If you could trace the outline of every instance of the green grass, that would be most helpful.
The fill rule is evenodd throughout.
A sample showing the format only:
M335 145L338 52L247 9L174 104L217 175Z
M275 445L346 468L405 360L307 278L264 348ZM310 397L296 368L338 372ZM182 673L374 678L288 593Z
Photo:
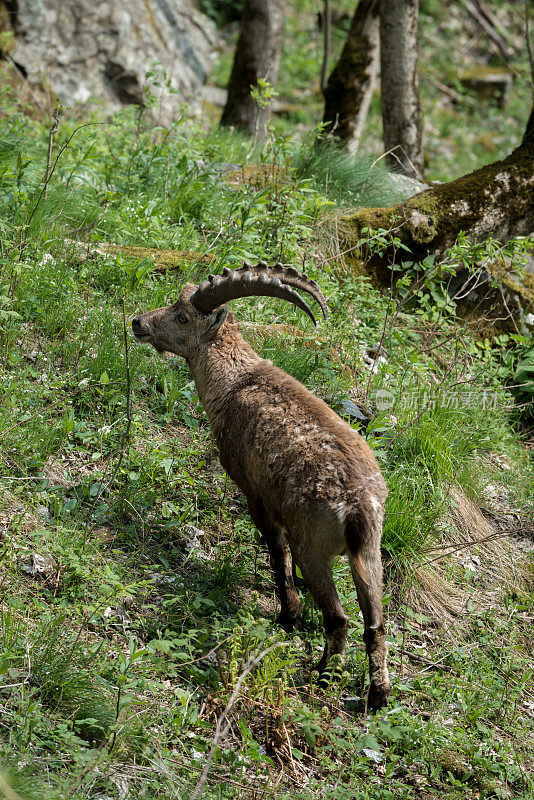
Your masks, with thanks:
M0 498L1 563L0 732L3 777L21 798L190 798L211 753L216 723L242 676L241 690L229 712L230 728L216 745L203 796L210 798L419 798L422 790L434 798L530 797L533 745L528 713L532 701L531 592L519 579L477 605L477 575L447 551L438 572L466 601L457 629L443 628L418 600L418 576L442 545L454 487L483 504L488 482L496 488L504 506L525 518L532 514L532 465L514 425L513 399L504 386L520 358L521 340L506 339L507 354L473 337L435 302L391 303L366 280L346 276L324 213L348 202L391 202L397 197L386 172L364 159L353 164L335 150L314 154L288 141L276 141L275 154L293 179L270 188L229 187L209 165L244 158L250 141L178 123L164 136L127 109L114 125L80 129L60 158L46 195L41 194L48 131L27 119L6 99L9 108L0 131ZM390 490L383 544L386 573L385 607L394 689L388 709L366 718L358 702L365 682L365 659L356 593L343 559L334 566L340 596L352 622L344 676L323 690L310 681L309 669L322 647L322 619L305 593L304 630L286 637L275 624L276 602L271 570L242 498L220 469L205 416L184 363L161 359L129 338L127 377L122 302L127 316L173 301L183 283L245 259L280 259L306 269L328 296L329 322L313 329L302 312L274 299L239 300L232 305L254 347L340 409L343 398L362 400L374 413L365 435L379 459ZM90 235L92 240L214 254L216 267L196 263L162 274L129 253L80 261L63 239ZM32 577L20 568L31 553L50 554L57 566L48 574ZM366 352L381 342L385 356L372 373ZM379 393L390 392L394 405L378 411ZM58 141L74 132L74 122L63 121ZM129 440L125 442L128 391L132 410ZM252 655L263 654L257 668L243 674ZM491 407L479 402L485 392L493 398Z
M353 157L339 146L326 139L318 148L311 145L300 150L295 158L295 171L298 178L311 178L315 187L340 205L370 207L386 206L401 201L415 192L414 188L402 187L385 168L383 161L361 155Z

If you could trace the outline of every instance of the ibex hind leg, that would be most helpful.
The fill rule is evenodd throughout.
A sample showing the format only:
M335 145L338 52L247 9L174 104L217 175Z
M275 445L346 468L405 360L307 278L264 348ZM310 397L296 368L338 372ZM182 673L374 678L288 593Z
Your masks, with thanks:
M368 700L369 707L375 709L382 707L387 701L390 690L390 683L386 663L387 647L382 608L382 568L380 552L380 544L381 524L378 530L362 532L361 522L355 535L350 535L350 517L347 521L347 540L349 544L348 557L352 575L356 588L365 628L363 636L369 660L370 686ZM357 542L359 546L356 550Z
M254 523L262 535L267 545L269 551L271 564L273 570L281 606L278 622L288 631L300 627L302 618L300 600L293 579L293 564L291 555L285 535L282 529L270 520L261 501L248 499L248 505L250 514Z
M303 560L299 565L306 585L315 601L322 612L325 630L325 645L323 654L318 664L314 667L319 673L323 673L332 656L337 655L343 657L346 645L348 622L348 617L339 600L330 568L323 563L312 563Z

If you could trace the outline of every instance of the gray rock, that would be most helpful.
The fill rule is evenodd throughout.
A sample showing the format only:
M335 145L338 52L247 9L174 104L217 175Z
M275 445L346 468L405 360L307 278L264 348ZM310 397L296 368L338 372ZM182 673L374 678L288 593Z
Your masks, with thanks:
M215 43L215 29L211 22L197 10L192 0L71 0L19 0L12 22L16 44L10 56L31 84L41 86L45 84L56 94L63 105L71 107L99 107L112 112L124 104L138 103L143 97L146 72L158 61L157 72L165 71L176 94L170 94L168 89L154 89L154 93L162 93L161 106L156 111L162 123L170 121L176 114L180 101L187 100L198 104L199 88L205 81L211 65L211 52Z
M57 569L57 564L51 553L42 553L33 552L21 557L19 561L20 570L33 577L46 578L54 575Z
M344 397L341 402L341 412L343 416L361 423L364 428L365 429L370 421L371 415L362 411L362 409L351 400Z
M388 174L388 180L393 188L399 191L407 198L429 188L429 185L411 177L398 173L392 172Z
M202 547L201 538L205 535L204 531L190 524L186 524L183 528L183 532L187 540L188 550L189 555L192 553L202 559L206 559L207 557Z
M363 754L369 759L375 763L380 764L384 759L384 755L378 751L368 748L363 748Z
M526 272L530 274L534 274L534 247L528 251L526 259L525 268ZM534 241L534 232L532 232L529 237Z
M513 75L507 67L495 66L483 64L477 64L469 68L460 71L459 76L460 82L467 88L475 92L481 100L495 98L501 108L505 105L506 99L513 82Z
M205 101L223 109L227 100L227 90L221 87L210 85L204 85L201 91L203 98Z
M359 714L365 712L365 700L358 696L346 696L346 695L341 698L346 711L351 714Z

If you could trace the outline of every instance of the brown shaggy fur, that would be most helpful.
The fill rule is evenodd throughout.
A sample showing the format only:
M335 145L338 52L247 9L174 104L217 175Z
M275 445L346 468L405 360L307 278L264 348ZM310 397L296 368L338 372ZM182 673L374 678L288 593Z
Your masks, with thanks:
M318 669L322 672L332 655L345 653L348 618L339 601L331 573L332 561L341 554L347 554L364 619L371 683L368 703L376 708L386 701L390 688L386 662L386 645L382 614L382 573L380 543L387 488L368 444L329 407L288 374L258 356L242 337L234 317L224 306L205 316L188 300L196 287L187 284L175 305L144 314L131 322L136 337L161 351L166 350L186 358L214 433L223 467L245 494L252 519L267 542L281 603L280 621L288 630L300 623L300 601L292 578L292 563L299 566L308 589L323 612L326 636L325 647Z

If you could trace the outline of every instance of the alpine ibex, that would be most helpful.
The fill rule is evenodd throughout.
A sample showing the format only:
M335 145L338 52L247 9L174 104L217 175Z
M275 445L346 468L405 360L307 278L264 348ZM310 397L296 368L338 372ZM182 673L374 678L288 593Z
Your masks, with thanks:
M227 269L197 286L186 283L176 303L133 318L132 328L137 339L185 358L213 430L224 469L245 494L251 517L267 543L281 604L279 620L288 631L300 623L300 603L293 579L293 562L298 565L306 585L324 615L325 649L317 668L321 673L332 655L345 653L348 617L340 603L331 573L332 561L341 554L347 554L364 620L364 635L370 666L369 706L378 708L386 702L390 687L386 662L386 640L382 612L382 574L380 544L387 489L374 456L366 441L323 402L293 378L257 354L241 336L235 317L223 304L232 299L248 296L272 296L282 298L304 310L316 324L312 311L295 289L308 292L319 304L326 319L326 301L315 281L293 269L261 262L255 266L246 265L234 271Z

